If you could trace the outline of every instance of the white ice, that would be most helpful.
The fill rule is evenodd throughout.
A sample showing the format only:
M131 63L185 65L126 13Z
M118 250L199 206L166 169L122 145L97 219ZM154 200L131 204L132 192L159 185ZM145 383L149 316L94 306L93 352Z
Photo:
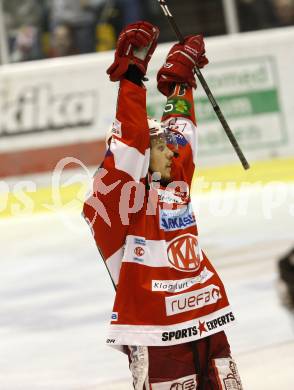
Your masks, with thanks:
M69 390L128 389L132 388L126 359L124 355L106 346L105 342L114 294L112 286L86 224L78 214L60 212L53 214L41 214L28 217L4 218L0 223L0 390ZM202 195L194 199L199 216L200 239L203 247L223 278L238 321L236 325L227 331L245 390L293 390L294 348L294 316L281 304L278 294L277 258L294 244L294 214L291 206L294 202L294 185L287 185L287 197L280 202L266 204L269 200L261 188L240 193L235 191Z

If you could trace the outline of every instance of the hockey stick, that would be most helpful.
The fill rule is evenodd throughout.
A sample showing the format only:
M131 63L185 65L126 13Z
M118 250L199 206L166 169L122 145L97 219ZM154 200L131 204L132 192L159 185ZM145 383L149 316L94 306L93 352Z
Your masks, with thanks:
M240 160L244 169L246 170L250 168L250 166L243 153L239 145L222 112L211 91L202 74L199 68L195 65L195 72L212 106L228 137ZM167 18L179 41L181 43L185 40L179 29L177 24L166 3L165 0L158 0L159 3L162 9L164 14Z

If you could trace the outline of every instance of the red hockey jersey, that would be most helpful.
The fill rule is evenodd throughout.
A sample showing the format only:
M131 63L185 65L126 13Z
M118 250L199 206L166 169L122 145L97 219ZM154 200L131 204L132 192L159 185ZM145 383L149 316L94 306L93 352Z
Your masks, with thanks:
M111 142L102 164L94 178L93 193L84 204L84 215L91 227L94 238L116 287L116 294L107 343L113 345L144 345L148 346L171 345L199 339L222 330L235 319L230 307L224 287L216 271L200 247L195 215L193 211L189 192L195 167L197 147L197 134L192 89L183 90L178 86L173 96L169 97L164 112L163 121L168 122L173 121L178 147L178 157L173 157L172 170L173 182L164 188L152 178L148 171L150 155L150 140L146 109L146 89L124 79L120 85L117 106L116 118L113 125Z

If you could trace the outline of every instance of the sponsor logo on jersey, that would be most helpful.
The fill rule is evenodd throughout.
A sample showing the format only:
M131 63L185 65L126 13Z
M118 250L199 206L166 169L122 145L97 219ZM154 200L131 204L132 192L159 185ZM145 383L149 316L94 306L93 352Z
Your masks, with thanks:
M146 246L146 240L144 238L136 237L134 239L134 244L142 246Z
M197 382L196 375L189 375L175 380L164 382L154 383L150 383L151 389L154 390L168 390L166 389L173 390L196 390L197 386Z
M208 332L208 328L207 330L205 321L200 321L199 319L198 325L198 329L200 333L200 338L204 332Z
M144 262L143 255L144 257L145 251L143 247L147 246L146 245L146 241L144 238L138 237L134 237L134 243L135 245L133 253L134 253L133 260L137 261L138 262Z
M167 316L169 316L184 312L195 310L203 307L209 305L216 303L222 297L219 287L214 285L210 285L204 288L194 291L165 298L166 310Z
M115 344L116 340L114 339L109 339L109 337L106 341L107 344Z
M118 321L118 313L116 312L112 312L111 317L111 321Z
M201 250L196 236L191 234L186 234L176 238L170 242L167 249L168 259L171 265L176 269L181 271L190 272L196 271L199 269L202 256Z
M122 123L119 120L115 119L112 125L111 133L116 136L120 138L122 137L122 132L121 127Z
M206 325L208 329L209 330L213 330L219 327L221 327L235 320L235 318L232 312L230 312L226 314L222 316L221 316L209 321L206 321Z
M138 246L138 248L137 246L134 250L135 255L139 257L143 256L145 252L143 248Z
M160 219L160 228L166 231L173 231L187 228L188 227L196 225L196 221L195 216L193 212L191 202L189 204L175 210L168 210L160 209L159 217Z
M205 317L200 318L197 322L195 326L185 327L187 328L173 330L169 331L164 331L161 335L161 339L163 342L167 342L189 338L197 335L197 338L204 337L212 333L215 333L215 329L219 326L223 326L235 320L235 318L232 312L229 312L221 316L219 316L214 319L208 321L202 318Z
M175 293L184 291L188 289L197 284L203 284L207 282L213 275L214 274L205 267L201 272L200 274L194 277L177 280L152 280L152 291L163 291L169 293Z
M168 341L177 340L188 338L194 336L198 334L197 326L192 326L190 327L181 329L173 331L165 332L162 333L162 341L164 342Z

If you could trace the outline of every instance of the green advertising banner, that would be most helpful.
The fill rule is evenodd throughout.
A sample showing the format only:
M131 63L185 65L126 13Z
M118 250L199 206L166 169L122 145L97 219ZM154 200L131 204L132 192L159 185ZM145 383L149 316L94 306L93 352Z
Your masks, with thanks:
M273 57L259 57L249 59L223 62L209 65L202 71L206 80L240 145L246 150L267 148L267 147L284 145L287 141L287 133L279 96L279 83L276 63ZM231 146L206 95L198 81L198 86L195 96L195 102L196 112L199 129L199 155L205 155L226 153L231 150ZM148 109L150 115L160 118L164 104L164 100L159 100L156 96L159 92L150 94Z

